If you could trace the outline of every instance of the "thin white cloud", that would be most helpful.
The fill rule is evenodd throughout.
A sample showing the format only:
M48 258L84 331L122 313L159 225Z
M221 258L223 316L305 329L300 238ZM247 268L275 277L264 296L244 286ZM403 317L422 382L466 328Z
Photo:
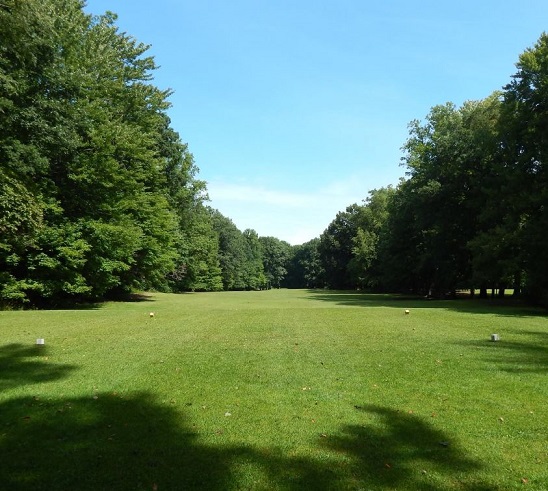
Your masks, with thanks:
M342 200L348 201L347 205L365 198L371 188L367 188L362 177L354 175L337 180L317 189L300 192L291 192L269 187L262 184L238 183L218 181L210 181L207 185L209 195L213 201L224 201L254 203L259 203L265 205L273 205L293 208L297 207L304 208L316 208L320 206L330 206L333 201L338 202Z
M310 196L305 194L293 193L271 189L263 187L244 184L239 184L215 182L210 182L208 185L208 191L212 200L221 202L224 201L236 202L257 203L288 207L302 207L307 208L310 204Z
M247 182L241 183L215 181L208 183L208 193L211 200L210 205L232 220L242 230L252 227L260 236L272 236L293 244L301 244L319 236L335 217L337 213L353 203L359 202L367 196L368 189L359 177L355 176L332 182L320 189L292 192L267 187L262 184L254 185Z

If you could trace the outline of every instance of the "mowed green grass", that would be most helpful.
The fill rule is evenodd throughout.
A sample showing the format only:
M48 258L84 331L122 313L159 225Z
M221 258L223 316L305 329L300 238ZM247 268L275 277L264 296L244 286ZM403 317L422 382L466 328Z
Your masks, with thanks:
M106 304L85 310L0 312L0 481L2 489L92 490L177 489L224 490L479 490L548 489L547 421L548 321L544 311L475 300L427 301L351 292L275 290L268 291L185 294L150 294L135 302ZM500 342L490 342L492 332L500 334ZM45 347L35 346L36 338L45 338Z

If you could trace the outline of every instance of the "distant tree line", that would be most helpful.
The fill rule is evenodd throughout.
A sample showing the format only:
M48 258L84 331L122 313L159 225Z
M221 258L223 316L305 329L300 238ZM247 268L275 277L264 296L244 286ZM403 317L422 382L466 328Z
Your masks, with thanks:
M548 84L548 38L544 33L535 46L520 55L517 72L505 88L482 101L468 102L459 108L452 104L433 107L425 121L412 121L403 159L408 175L397 186L371 191L363 204L353 204L337 215L320 237L297 247L273 237L261 237L253 230L240 231L232 221L207 205L207 184L199 179L192 155L173 128L167 115L170 91L157 88L151 81L156 63L146 53L149 48L117 29L115 14L87 15L82 0L4 0L0 1L0 278L0 304L40 305L118 297L137 290L206 291L278 288L356 288L380 291L404 291L442 295L462 289L512 288L540 301L548 292L547 216Z
M407 292L438 297L455 295L457 291L466 289L486 298L488 289L501 295L508 289L533 301L548 304L548 180L548 35L542 34L537 43L519 57L516 73L503 89L480 101L469 101L458 107L451 103L433 107L424 121L413 120L409 126L409 137L403 148L402 164L406 167L406 177L398 185L371 191L362 204L352 204L339 213L319 238L292 249L283 286L294 287L356 289L384 292Z

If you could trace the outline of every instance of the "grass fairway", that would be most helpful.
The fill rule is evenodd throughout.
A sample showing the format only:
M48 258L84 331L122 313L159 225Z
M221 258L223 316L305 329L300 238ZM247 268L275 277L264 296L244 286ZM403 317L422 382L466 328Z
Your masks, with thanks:
M468 300L427 302L386 296L324 291L274 290L261 292L236 292L175 295L155 294L136 302L106 304L86 310L0 312L0 488L8 490L247 490L548 490L547 426L548 318L541 311ZM492 332L500 334L500 342L490 342ZM34 346L37 338L45 338L45 346Z

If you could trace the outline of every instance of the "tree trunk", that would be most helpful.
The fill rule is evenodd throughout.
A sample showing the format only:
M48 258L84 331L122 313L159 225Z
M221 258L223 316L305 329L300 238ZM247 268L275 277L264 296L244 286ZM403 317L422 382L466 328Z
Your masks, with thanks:
M512 295L513 297L517 297L521 295L521 272L519 272L515 274L514 281L513 293Z

